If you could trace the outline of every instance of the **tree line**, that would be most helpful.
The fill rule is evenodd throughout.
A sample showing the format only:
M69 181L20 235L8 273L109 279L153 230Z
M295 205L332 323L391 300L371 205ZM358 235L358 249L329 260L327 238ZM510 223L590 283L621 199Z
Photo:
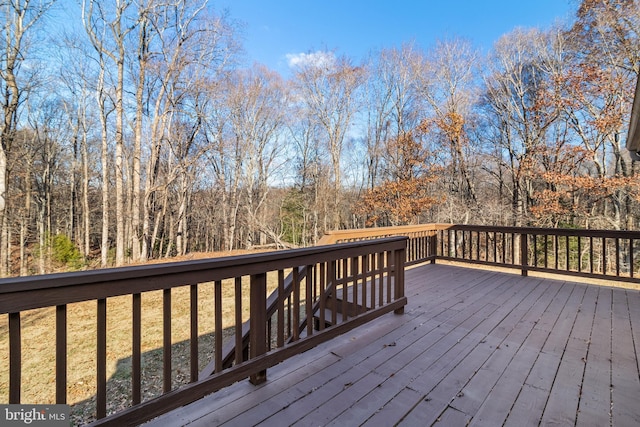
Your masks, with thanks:
M205 251L313 245L326 230L430 222L589 228L637 229L639 195L637 167L624 148L635 84L640 68L640 6L633 0L582 0L576 7L573 21L548 28L518 28L502 36L486 54L467 40L452 37L425 48L412 43L376 51L360 61L331 51L309 52L292 64L291 75L286 78L263 65L244 65L239 24L204 1L117 0L113 2L82 0L63 31L52 31L52 17L60 14L61 3L54 0L0 0L2 35L0 43L0 87L3 119L0 123L0 275L28 275L71 268L104 267Z

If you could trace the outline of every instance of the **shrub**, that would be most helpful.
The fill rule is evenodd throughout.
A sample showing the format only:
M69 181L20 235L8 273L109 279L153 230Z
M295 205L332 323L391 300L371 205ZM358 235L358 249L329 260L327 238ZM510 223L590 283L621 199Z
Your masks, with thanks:
M52 243L52 254L51 254L53 261L63 264L72 269L80 269L83 265L83 258L80 252L67 235L59 234L54 237Z

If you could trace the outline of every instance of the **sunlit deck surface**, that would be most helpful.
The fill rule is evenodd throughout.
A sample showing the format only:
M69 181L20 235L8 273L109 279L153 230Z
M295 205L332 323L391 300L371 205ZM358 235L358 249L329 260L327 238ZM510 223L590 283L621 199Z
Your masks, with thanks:
M406 292L409 302L403 315L389 314L268 370L268 381L259 387L244 381L153 421L150 425L229 426L404 425L408 426L445 425L527 426L532 425L629 426L640 425L640 380L638 358L640 343L640 292L635 290L583 284L570 280L555 280L447 265L436 264L417 267L406 271Z

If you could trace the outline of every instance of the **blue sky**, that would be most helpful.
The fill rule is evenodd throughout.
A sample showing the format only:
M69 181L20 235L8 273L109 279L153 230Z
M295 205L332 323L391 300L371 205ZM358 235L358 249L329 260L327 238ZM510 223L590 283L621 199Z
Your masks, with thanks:
M262 63L279 72L286 75L288 70L287 55L313 52L319 50L335 50L337 54L344 54L357 61L366 56L371 50L399 46L404 42L415 41L421 47L427 49L437 40L455 37L467 38L484 51L488 51L499 37L517 27L548 27L557 21L568 22L572 21L576 0L448 0L443 1L425 0L292 0L211 0L214 7L217 11L228 10L230 19L244 23L243 35L248 65L255 61Z

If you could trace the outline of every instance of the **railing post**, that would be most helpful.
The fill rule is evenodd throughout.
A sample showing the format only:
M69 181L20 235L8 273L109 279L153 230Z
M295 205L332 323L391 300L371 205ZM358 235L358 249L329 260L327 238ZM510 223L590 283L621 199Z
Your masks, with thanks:
M435 264L436 263L437 255L438 241L437 239L438 235L437 230L430 238L430 243L429 254L431 258L431 264Z
M395 301L403 297L404 297L404 281L405 259L405 249L402 249L395 251L394 271L395 275L394 283L395 287ZM396 314L404 314L404 305L393 312Z
M267 289L266 272L250 276L250 359L255 358L267 352L267 323L266 315ZM265 382L267 378L266 373L266 368L250 376L250 383L257 385Z
M520 237L521 254L520 258L521 270L521 276L528 276L528 236L526 232L521 232Z

